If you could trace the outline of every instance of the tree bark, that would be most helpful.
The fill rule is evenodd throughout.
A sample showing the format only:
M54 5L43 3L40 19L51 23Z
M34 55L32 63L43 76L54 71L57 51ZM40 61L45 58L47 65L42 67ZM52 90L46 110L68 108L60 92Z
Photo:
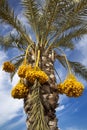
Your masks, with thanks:
M45 55L42 52L40 64L39 65L44 72L48 75L49 79L49 81L47 83L43 84L41 89L40 92L42 104L44 109L44 113L45 119L48 125L50 130L58 130L57 123L58 121L55 114L55 109L58 105L58 98L59 100L58 91L56 85L56 78L54 72L54 65L53 65L55 57L52 52L51 50L49 53ZM24 100L24 108L27 115L27 119L26 122L27 126L27 130L31 130L30 127L29 127L32 122L30 119L30 115L31 107L30 100L29 100L31 97L32 91L30 91L30 93L28 95ZM33 64L31 65L33 65L34 61L34 57L33 59L31 55L31 61L28 62Z

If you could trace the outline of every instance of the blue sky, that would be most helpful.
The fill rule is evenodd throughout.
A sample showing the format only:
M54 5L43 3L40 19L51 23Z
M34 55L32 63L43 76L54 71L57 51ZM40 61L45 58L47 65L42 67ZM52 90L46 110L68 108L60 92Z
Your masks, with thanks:
M14 56L14 55L19 54L19 52L10 50L9 52L5 52L4 50L0 50L0 130L20 130L18 129L25 130L26 128L26 123L25 125L26 117L26 116L23 110L23 100L21 100L13 99L10 94L11 88L17 83L18 79L17 73L14 77L13 81L11 83L10 79L9 74L6 73L2 71L2 63L7 60ZM85 88L84 92L82 96L78 98L68 98L68 97L64 95L60 95L59 103L60 103L59 107L56 110L56 114L59 120L58 123L60 130L87 130L87 89L87 82L81 79L83 78L79 77L78 76L78 80L79 80L84 84ZM76 45L76 49L73 51L71 51L67 50L67 52L68 58L73 60L74 61L81 61L86 67L87 65L87 42L87 35L85 35ZM9 0L10 5L14 8L15 12L15 14L18 14L18 18L23 22L23 24L27 26L27 21L24 16L23 18L22 10L21 6L19 4L20 0ZM15 29L8 27L10 26L5 24L0 26L0 34L8 34L6 33L10 31L13 33L17 32L15 30ZM58 64L61 67L57 67L58 72L59 71L60 76L64 79L66 73L65 69ZM31 33L31 37L33 37L32 35ZM57 81L58 83L58 78ZM57 64L55 65L57 66Z

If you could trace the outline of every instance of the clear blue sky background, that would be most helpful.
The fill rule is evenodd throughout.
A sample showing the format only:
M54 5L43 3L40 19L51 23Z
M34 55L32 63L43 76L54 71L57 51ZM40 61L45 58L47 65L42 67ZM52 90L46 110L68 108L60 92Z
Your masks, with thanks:
M15 55L20 53L19 52L11 50L7 52L4 52L6 51L0 49L0 130L26 130L26 126L25 122L26 120L26 116L23 110L23 100L19 100L15 99L15 101L10 95L10 91L12 87L13 86L17 83L18 79L18 77L16 74L11 84L9 74L3 72L1 66L4 61L9 59ZM59 120L58 123L59 128L60 126L60 130L87 130L87 89L87 82L81 79L83 78L79 77L78 76L78 80L79 80L84 84L85 88L85 90L82 96L78 98L69 98L64 95L60 95L60 99L59 101L60 105L59 106L56 110L56 114ZM66 51L68 58L73 60L74 61L81 61L86 67L87 65L87 37L86 35L77 43L76 44L76 49L73 51L66 50L68 51ZM23 24L27 26L27 22L25 18L23 17L22 10L21 6L19 4L20 0L9 0L10 5L14 8L15 12L15 14L17 14L19 19L23 22ZM0 25L0 34L7 34L7 32L12 31L10 32L15 33L15 29L11 28L8 25L4 24L5 25ZM59 72L62 79L64 79L66 72L64 68L60 66L59 62L57 65L56 63L56 67ZM33 37L32 34L31 32L31 37ZM58 78L57 81L58 83Z

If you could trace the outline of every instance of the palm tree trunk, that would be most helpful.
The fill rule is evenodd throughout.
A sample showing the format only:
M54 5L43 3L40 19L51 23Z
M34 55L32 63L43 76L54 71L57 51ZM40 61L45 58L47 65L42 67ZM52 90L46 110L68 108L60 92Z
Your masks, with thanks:
M50 130L58 130L57 125L57 119L55 113L55 108L59 105L57 104L58 102L58 92L56 86L56 78L54 72L54 64L53 66L54 60L54 53L50 52L48 53L50 54L46 54L48 55L42 57L42 70L44 70L49 77L49 83L44 84L43 87L42 91L43 99L43 105L45 109L44 108L45 112L45 117L47 118Z
M55 114L55 109L58 105L58 91L56 87L56 80L54 72L54 68L53 64L54 60L54 56L52 56L52 52L48 52L50 53L46 55L43 54L42 56L42 60L40 62L41 69L45 71L45 72L49 77L49 82L46 83L42 85L40 92L41 103L42 103L44 110L43 108L44 112L44 116L47 123L49 127L49 130L58 130L57 123L58 121ZM30 100L32 93L32 89L31 91L28 95L26 99L24 99L24 108L27 115L27 119L26 122L27 126L27 130L31 130L30 127L30 126L32 122L30 119L30 113L32 108L30 107L32 106L30 102ZM31 62L34 60L32 59L31 59L32 61Z

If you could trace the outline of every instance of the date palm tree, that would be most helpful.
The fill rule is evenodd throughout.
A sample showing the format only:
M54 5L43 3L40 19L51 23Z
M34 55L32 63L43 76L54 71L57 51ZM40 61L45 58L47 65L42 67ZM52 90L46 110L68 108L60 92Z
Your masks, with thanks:
M87 33L87 23L86 19L87 11L87 1L85 0L74 1L68 0L22 0L20 3L23 9L23 13L25 18L27 18L28 24L31 29L33 33L34 39L30 38L30 33L23 24L18 18L15 14L13 9L11 8L7 0L1 0L0 3L0 24L4 23L8 24L13 28L15 28L17 33L13 35L11 32L8 34L4 36L0 36L0 46L6 50L9 49L16 48L21 51L21 55L16 57L11 60L12 61L16 62L14 63L16 67L15 72L11 74L11 79L17 71L19 66L20 66L24 59L24 58L26 54L27 63L29 63L33 66L36 66L35 65L38 60L38 65L41 70L42 70L48 75L49 79L46 83L42 84L39 83L38 78L35 82L31 87L32 87L31 91L28 93L26 98L24 98L24 108L27 115L27 121L26 119L27 129L30 130L58 130L57 120L55 113L55 108L58 107L58 100L59 98L57 85L56 81L55 72L57 72L55 67L54 64L55 60L58 60L67 70L67 61L73 71L81 76L86 80L87 80L87 68L80 63L79 62L71 61L68 59L66 59L66 56L64 52L65 49L70 49L68 50L73 51L75 47L76 42L74 41L80 39L83 35ZM26 84L29 85L28 81L26 79Z

